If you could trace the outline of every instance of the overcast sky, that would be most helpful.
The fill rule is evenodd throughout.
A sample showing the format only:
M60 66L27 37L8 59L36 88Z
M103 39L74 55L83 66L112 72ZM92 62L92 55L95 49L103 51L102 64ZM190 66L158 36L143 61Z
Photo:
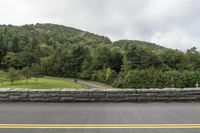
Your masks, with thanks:
M107 36L113 41L121 39L142 40L156 43L166 47L185 50L194 46L200 48L200 0L0 0L0 24L8 24L19 25L37 23L51 23L60 24L72 27Z

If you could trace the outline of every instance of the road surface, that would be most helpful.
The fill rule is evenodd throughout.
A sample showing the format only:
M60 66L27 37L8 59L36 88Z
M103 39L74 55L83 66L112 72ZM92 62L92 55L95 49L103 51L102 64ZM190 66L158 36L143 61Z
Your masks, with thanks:
M100 88L98 89L107 88L113 88L107 85L104 85L100 83L98 84L90 81L82 80L78 79L78 82L83 84L87 86L89 88L98 88L96 89Z
M127 133L131 133L135 132L140 133L169 133L173 132L178 133L200 133L200 103L148 103L144 104L132 103L0 103L0 133L65 133ZM13 126L21 124L39 124L46 124L49 126L56 124L62 124L68 126L72 124L84 126L87 126L91 124L103 125L118 124L116 125L135 124L139 124L140 126L144 126L144 124L149 124L150 127L146 128L135 129L129 128L118 129L114 128L110 129L100 128L91 129L85 128L65 129L61 128L43 129L21 129L23 128L15 129L7 129L1 128L2 124L17 124ZM164 129L156 124L171 124L171 126L178 124L182 124L182 127L178 129L167 129L168 127ZM198 128L188 129L184 129L184 124L198 124ZM156 127L158 129L152 129L151 124Z

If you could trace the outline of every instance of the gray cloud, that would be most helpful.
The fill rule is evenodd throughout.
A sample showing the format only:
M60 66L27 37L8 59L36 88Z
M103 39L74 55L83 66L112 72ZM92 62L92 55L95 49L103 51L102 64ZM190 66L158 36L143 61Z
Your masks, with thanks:
M52 23L61 24L104 35L110 37L114 41L120 39L143 40L157 43L166 47L175 48L183 50L190 48L194 46L200 48L200 14L199 16L200 8L200 1L194 0L55 0L7 0L1 0L0 17L0 24L13 24L20 25L40 22L41 23Z

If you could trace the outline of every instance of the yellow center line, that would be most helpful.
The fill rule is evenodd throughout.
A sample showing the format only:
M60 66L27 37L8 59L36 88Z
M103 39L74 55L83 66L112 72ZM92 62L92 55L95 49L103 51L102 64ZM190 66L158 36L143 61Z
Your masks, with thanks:
M5 129L12 128L17 129L15 128L21 129L28 128L45 129L49 128L50 129L78 129L85 128L89 129L93 128L100 129L101 127L101 129L105 128L104 129L108 128L112 129L127 128L138 129L142 129L147 128L145 129L155 128L159 129L164 128L169 128L190 129L194 128L198 129L200 128L200 124L0 124L0 129Z

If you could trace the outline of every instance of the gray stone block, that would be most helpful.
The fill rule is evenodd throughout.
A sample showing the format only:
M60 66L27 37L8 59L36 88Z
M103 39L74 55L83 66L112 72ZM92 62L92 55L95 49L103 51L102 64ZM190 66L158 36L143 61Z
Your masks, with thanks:
M9 99L9 101L15 101L13 102L20 101L20 96L10 96Z
M170 97L169 96L168 101L179 101L179 98L177 97Z
M124 94L124 91L118 91L114 90L116 91L109 91L105 92L108 94L112 94L110 95L115 94L113 95L118 94Z
M62 97L51 97L50 100L52 102L59 102L61 98Z
M117 94L119 93L115 94L108 94L107 93L106 98L123 98L127 97L123 94Z
M93 102L99 102L99 98L91 98L90 101Z
M123 94L127 97L136 97L140 95L138 94L133 94L135 93L131 94Z
M33 102L42 102L46 101L44 97L32 97L28 99L30 100L28 101Z
M181 101L194 101L198 99L199 98L193 97L179 97L178 100Z
M65 93L63 94L63 93L58 95L61 97L74 97L75 95L76 94L70 93Z
M0 98L4 98L9 97L9 94L7 93L3 93L5 94L0 94Z
M198 91L193 91L195 92L190 92L184 93L187 95L200 95L200 91L196 92Z
M169 101L169 98L168 97L157 97L157 101L167 101L165 102Z
M161 97L177 97L177 94L175 93L165 93L167 94L162 93L156 96Z
M7 89L5 90L0 90L0 102L19 102L17 101L32 102L127 102L125 101L132 102L140 102L145 101L143 102L154 101L162 101L166 102L175 101L200 101L200 90L198 89L145 89L129 89L125 90L121 89L115 90L117 89L95 90L88 90L84 89L82 90L74 89L66 90L68 89L57 90L53 89L49 90L31 90L27 89L22 91L21 89Z
M74 102L90 102L90 98L76 98L75 97Z
M8 97L6 98L0 98L0 102L9 102L9 98Z
M106 97L106 93L104 92L93 92L95 93L91 93L90 92L89 97L94 98L105 98Z
M74 97L61 97L60 101L63 102L69 102L74 101Z
M43 94L41 93L33 93L29 94L29 97L32 98L38 98L43 97Z
M77 98L89 98L89 94L85 92L83 93L81 93L75 94L76 99Z
M50 96L53 97L59 97L61 95L58 93L51 93Z
M140 102L145 101L157 101L157 97L140 97L139 95L138 100L138 101L142 101Z
M137 90L133 90L129 91L131 90L126 91L126 89L122 92L125 94L137 94Z
M18 101L25 102L29 102L29 101L28 97L20 97L20 100Z
M138 94L138 96L145 97L157 97L159 95L156 93L140 93L142 94Z
M118 98L101 98L100 97L99 102L119 102L126 101L125 97L124 99Z
M129 101L138 101L138 97L126 97L126 100Z
M51 94L47 93L43 94L42 93L42 97L46 98L50 98L51 96Z
M24 93L12 93L8 96L13 97L26 98L28 97L28 93L26 92L27 93L22 92Z
M77 93L77 89L75 92L75 90L71 91L73 90L64 90L66 91L61 91L60 94L73 94Z

